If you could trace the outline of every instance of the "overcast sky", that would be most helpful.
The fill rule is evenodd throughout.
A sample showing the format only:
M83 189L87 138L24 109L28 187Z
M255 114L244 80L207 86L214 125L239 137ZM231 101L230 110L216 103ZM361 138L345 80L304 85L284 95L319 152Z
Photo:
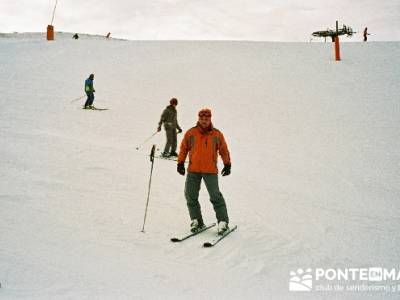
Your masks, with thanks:
M111 32L113 37L147 40L161 39L242 40L280 41L309 41L311 32L328 28L334 28L336 20L349 26L359 33L350 40L361 41L361 31L367 26L371 35L369 40L380 41L400 41L400 0L203 0L59 0L54 21L55 30L59 31L100 34ZM0 0L0 32L30 32L45 31L47 24L50 24L55 0Z

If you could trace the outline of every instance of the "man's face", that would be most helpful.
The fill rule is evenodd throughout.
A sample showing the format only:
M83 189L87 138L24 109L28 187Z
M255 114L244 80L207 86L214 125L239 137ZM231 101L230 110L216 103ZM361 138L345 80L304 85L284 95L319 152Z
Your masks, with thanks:
M208 128L210 126L211 122L211 117L205 116L201 116L198 121L199 121L200 126L203 128Z

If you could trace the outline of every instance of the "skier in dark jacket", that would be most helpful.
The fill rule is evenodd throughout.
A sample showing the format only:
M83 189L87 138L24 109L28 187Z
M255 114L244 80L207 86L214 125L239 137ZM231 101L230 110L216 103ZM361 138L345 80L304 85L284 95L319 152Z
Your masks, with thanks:
M367 35L370 35L368 33L368 29L367 26L364 30L363 34L364 40L362 41L366 42L367 40Z
M177 118L177 112L176 107L179 101L175 98L170 99L170 105L165 108L162 114L159 122L157 131L160 132L162 124L164 124L164 128L166 132L166 136L167 140L164 150L162 154L163 157L177 156L176 150L177 146L177 129L180 134L182 130L178 123Z
M95 91L93 87L94 74L90 74L89 78L85 80L85 90L87 97L86 104L85 102L84 109L92 109L94 108L93 104L94 98L94 93Z

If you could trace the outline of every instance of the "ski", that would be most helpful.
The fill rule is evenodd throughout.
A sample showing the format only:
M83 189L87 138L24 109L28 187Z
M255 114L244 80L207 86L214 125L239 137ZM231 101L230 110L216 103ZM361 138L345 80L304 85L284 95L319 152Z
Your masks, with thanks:
M231 228L226 231L221 235L218 235L213 241L209 242L205 242L203 245L203 247L209 248L214 246L224 238L229 235L229 234L237 229L237 225L235 225L235 226Z
M81 109L88 110L96 110L101 111L108 110L108 108L98 108L94 107L92 108L83 108Z
M181 242L191 237L198 235L198 234L203 232L215 226L216 224L217 223L213 223L209 225L204 227L201 229L193 233L191 233L185 236L181 237L180 238L176 237L171 238L171 242Z
M165 157L160 155L156 155L155 158L157 158L166 160L177 161L177 157L175 156L169 156Z

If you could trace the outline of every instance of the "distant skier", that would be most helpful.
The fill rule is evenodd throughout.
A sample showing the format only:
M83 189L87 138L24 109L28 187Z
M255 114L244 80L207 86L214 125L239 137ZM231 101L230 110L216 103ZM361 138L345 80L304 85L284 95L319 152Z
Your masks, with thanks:
M164 124L164 128L166 132L166 136L167 140L164 150L161 155L165 157L177 156L176 150L177 146L177 129L180 134L182 130L178 123L177 118L177 113L176 106L178 105L178 101L175 97L170 100L170 105L165 108L161 116L158 126L157 131L160 133L162 124Z
M75 40L79 39L79 36L76 32L73 36L73 39L77 39Z
M95 91L93 87L94 74L90 74L89 79L88 77L85 81L85 90L87 97L86 104L85 102L84 109L92 109L94 108L93 104L94 100L94 93Z
M230 154L222 132L213 127L211 120L211 109L201 109L198 114L198 120L197 125L186 132L181 144L178 158L177 171L180 175L185 175L185 161L188 154L189 156L189 163L185 186L185 196L191 220L191 231L195 232L205 226L202 217L200 205L198 200L201 181L203 179L211 199L218 223L218 233L221 234L227 230L229 221L225 200L219 189L218 180L217 158L219 153L224 163L224 167L221 172L222 176L226 176L230 174L231 170L231 165Z
M364 40L365 43L367 40L367 35L369 35L367 31L368 31L368 30L367 26L364 30L363 34Z

